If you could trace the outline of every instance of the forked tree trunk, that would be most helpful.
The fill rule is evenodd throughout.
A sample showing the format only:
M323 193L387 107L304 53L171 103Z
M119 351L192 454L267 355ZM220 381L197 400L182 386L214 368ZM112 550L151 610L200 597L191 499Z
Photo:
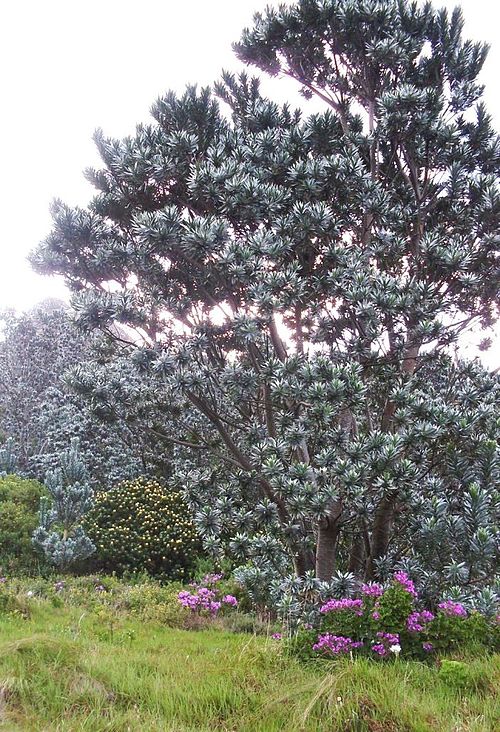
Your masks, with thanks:
M396 495L384 496L380 502L375 513L371 539L371 553L366 565L366 579L373 579L375 567L374 560L379 558L386 554L390 539L394 515L397 499Z

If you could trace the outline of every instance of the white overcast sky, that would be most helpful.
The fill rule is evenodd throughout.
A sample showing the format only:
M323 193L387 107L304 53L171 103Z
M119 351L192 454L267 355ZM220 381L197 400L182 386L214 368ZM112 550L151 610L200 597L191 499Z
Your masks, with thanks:
M0 307L24 309L49 296L65 296L62 284L52 278L43 278L31 272L25 256L50 231L49 202L57 196L67 203L85 205L93 192L81 173L86 166L99 164L91 137L96 127L101 127L107 135L119 137L133 132L137 122L147 121L150 106L166 89L182 90L187 83L208 84L218 77L222 68L238 70L241 66L232 53L231 43L239 38L240 30L251 22L253 12L264 9L270 0L0 0L0 64L2 77L0 127L1 152L0 195ZM463 6L466 36L492 44L483 74L488 107L500 127L500 97L497 90L500 67L500 2L496 0L435 0L436 6ZM282 100L294 94L293 82L272 80L265 83L265 92ZM494 354L490 353L486 361L493 363Z

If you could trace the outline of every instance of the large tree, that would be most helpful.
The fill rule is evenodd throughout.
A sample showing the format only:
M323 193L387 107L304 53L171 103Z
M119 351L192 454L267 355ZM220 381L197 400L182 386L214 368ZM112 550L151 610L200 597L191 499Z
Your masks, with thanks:
M500 200L498 190L499 142L483 103L477 77L486 56L485 45L462 40L462 16L404 0L306 0L258 15L235 48L240 59L276 76L285 74L297 80L306 97L314 95L324 103L324 111L306 116L262 97L257 78L226 73L213 90L189 88L181 98L170 92L153 107L154 124L121 141L95 135L104 168L87 174L99 191L87 209L72 209L57 201L53 208L54 230L32 258L39 271L62 273L73 291L80 326L108 330L117 322L124 324L137 347L136 364L157 380L157 398L173 408L163 411L162 436L179 450L179 478L191 499L208 546L218 551L227 540L232 553L284 572L292 561L299 577L312 569L318 579L329 580L337 566L368 577L406 556L423 556L415 536L415 512L429 521L439 500L451 518L468 495L482 494L481 526L488 535L481 568L483 581L490 570L498 430L490 395L498 395L498 379L443 355L471 324L491 325L498 286ZM441 571L457 577L466 554L453 538ZM464 541L475 532L462 516Z

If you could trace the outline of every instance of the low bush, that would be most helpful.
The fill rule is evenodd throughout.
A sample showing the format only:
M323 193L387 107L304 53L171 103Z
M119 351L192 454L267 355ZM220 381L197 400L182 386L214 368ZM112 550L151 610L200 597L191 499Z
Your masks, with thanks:
M38 572L46 565L43 559L32 543L32 534L38 523L38 511L41 497L46 494L44 486L36 481L24 479L14 475L0 476L0 574L33 574Z
M155 480L147 478L140 478L132 481L125 481L113 489L96 495L94 506L85 518L84 525L87 534L96 547L96 552L91 559L93 566L99 570L112 571L119 574L144 572L151 576L164 580L183 580L191 574L200 544L187 507L183 501L180 493L172 491Z
M500 649L500 634L499 617L487 617L477 612L469 613L462 604L450 600L439 603L433 612L418 605L418 594L412 582L404 572L396 572L392 580L386 588L376 584L363 585L359 597L327 600L320 609L319 620L316 626L304 625L287 641L287 647L294 653L306 659L317 656L331 658L349 654L365 655L382 660L401 656L423 660L440 655L454 653L494 651Z

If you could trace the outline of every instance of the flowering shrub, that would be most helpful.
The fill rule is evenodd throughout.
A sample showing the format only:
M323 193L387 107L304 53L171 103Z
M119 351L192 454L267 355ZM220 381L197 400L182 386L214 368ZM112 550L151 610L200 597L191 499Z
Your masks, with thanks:
M396 572L386 588L374 583L360 586L360 597L354 598L331 599L321 605L319 610L320 620L315 630L304 626L291 641L292 649L304 656L319 654L330 658L355 652L382 659L399 656L427 658L433 654L461 649L464 643L484 648L497 648L500 633L497 619L492 620L476 612L469 614L462 604L449 600L440 603L434 611L418 607L419 598L413 582L404 572Z
M228 594L223 594L218 586L219 581L223 578L221 574L207 574L200 583L191 583L191 591L183 590L178 593L178 601L184 607L199 615L216 616L223 608L236 608L239 602L235 596Z
M199 540L187 508L179 493L166 488L156 481L148 478L141 478L131 481L125 481L110 491L96 494L95 504L85 519L85 527L87 534L96 547L96 563L99 569L111 570L119 573L130 572L134 573L141 572L164 579L183 579L189 576L199 547Z
M313 650L318 651L326 651L329 653L336 655L344 653L348 653L354 649L362 647L363 643L354 641L351 638L343 636L336 636L328 633L323 635L319 635L317 641L313 646Z

